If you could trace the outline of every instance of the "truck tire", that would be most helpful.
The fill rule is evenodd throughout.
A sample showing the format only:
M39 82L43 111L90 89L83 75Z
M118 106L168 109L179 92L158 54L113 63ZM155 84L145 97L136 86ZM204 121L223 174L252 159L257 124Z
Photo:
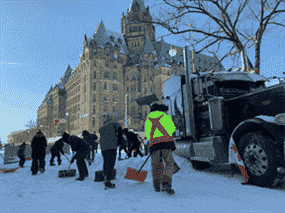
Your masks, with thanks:
M249 132L242 136L237 145L238 150L240 154L240 156L243 161L251 183L252 184L264 187L274 187L278 181L278 175L277 168L280 164L278 159L276 157L279 151L275 147L273 141L268 137L264 136L261 132Z
M207 162L203 162L199 161L191 160L191 163L194 169L197 170L201 170L209 168L209 163Z

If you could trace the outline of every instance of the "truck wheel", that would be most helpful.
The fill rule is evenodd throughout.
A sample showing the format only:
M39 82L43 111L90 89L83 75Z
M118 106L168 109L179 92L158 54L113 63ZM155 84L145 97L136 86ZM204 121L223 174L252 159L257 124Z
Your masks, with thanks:
M246 170L248 173L251 183L255 185L266 187L273 187L278 179L278 175L277 168L279 165L279 161L275 158L278 154L278 150L276 150L272 140L268 137L262 135L261 132L251 132L242 136L238 144L238 149L241 157L244 163Z
M194 169L199 170L201 170L209 168L209 163L208 162L204 162L191 160L192 165Z

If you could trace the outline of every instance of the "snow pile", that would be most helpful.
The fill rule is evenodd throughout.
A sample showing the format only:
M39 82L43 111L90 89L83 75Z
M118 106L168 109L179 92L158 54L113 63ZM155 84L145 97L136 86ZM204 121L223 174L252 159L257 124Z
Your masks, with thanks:
M31 161L27 161L24 168L12 173L0 174L1 188L0 194L1 200L1 205L0 212L28 212L53 212L72 213L101 212L137 212L146 213L151 212L158 213L167 212L171 213L182 212L192 213L205 212L281 212L284 207L284 191L257 187L253 186L244 186L240 184L243 180L242 174L236 174L232 177L228 172L202 171L195 171L187 160L174 155L175 160L181 169L173 178L173 189L177 192L171 196L158 192L154 192L152 185L151 166L151 160L149 159L144 168L148 173L147 179L142 183L124 179L128 167L139 169L146 158L139 157L121 161L116 161L117 177L112 182L116 184L116 189L104 190L103 183L94 182L94 177L95 171L102 170L103 166L103 161L101 153L97 153L95 157L95 162L88 168L90 176L83 181L75 181L75 177L62 179L58 178L58 170L63 170L68 168L68 162L64 156L62 156L62 165L53 167L49 166L50 155L46 155L46 172L43 174L40 173L36 176L32 176L30 171ZM0 166L4 168L3 159L0 159ZM76 169L76 161L71 167L71 169ZM18 167L17 163L9 166ZM126 156L122 151L122 159Z

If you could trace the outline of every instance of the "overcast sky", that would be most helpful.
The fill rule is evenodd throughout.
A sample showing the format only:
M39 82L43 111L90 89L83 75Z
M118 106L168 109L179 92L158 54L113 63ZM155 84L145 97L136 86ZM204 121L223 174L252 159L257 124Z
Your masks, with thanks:
M123 11L126 14L131 2L130 0L97 0L94 1L1 1L1 61L0 102L1 126L0 137L4 143L7 141L7 136L14 131L27 129L25 126L30 119L36 121L37 111L50 87L58 83L69 63L73 70L79 63L79 58L82 53L82 47L85 33L89 38L95 31L100 20L102 19L106 28L113 31L120 33L120 23ZM266 77L275 76L283 76L282 73L285 69L284 48L285 50L284 35L280 37L281 29L277 32L269 33L263 39L261 49L261 73ZM165 41L182 47L187 43L178 41L182 36L169 36L164 38ZM156 38L169 33L169 32L157 26L156 31ZM222 62L225 68L232 68L232 63L229 59ZM151 13L160 11L152 9L153 1L147 1L146 6L149 5ZM254 48L247 52L254 64ZM199 22L204 20L199 18Z

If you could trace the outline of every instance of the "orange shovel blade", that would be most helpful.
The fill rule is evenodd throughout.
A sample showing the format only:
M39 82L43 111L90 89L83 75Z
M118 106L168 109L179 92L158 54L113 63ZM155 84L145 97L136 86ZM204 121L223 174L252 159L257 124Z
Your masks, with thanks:
M134 180L144 182L147 177L147 171L141 171L139 174L137 170L129 167L128 166L127 173L125 176L125 179Z

